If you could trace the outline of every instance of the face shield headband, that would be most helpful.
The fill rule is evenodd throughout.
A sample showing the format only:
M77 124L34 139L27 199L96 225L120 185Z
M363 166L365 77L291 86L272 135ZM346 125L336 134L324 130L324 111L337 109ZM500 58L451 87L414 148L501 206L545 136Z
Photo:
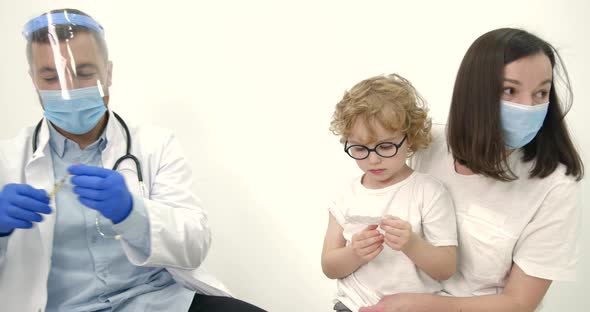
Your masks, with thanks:
M28 40L30 40L33 33L38 30L53 25L66 25L81 26L90 29L104 37L104 30L102 26L92 18L88 16L64 12L58 13L51 13L34 18L25 24L22 34Z

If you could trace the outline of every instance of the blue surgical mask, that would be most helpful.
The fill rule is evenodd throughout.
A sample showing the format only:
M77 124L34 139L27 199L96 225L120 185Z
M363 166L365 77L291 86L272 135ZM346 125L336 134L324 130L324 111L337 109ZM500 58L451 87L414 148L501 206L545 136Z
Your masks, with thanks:
M548 110L549 102L536 105L524 105L502 100L501 99L500 112L500 116L503 133L503 137L505 144L510 148L514 149L523 147L527 144L536 136L542 125Z
M68 90L39 90L39 94L43 103L44 109L44 116L56 126L69 133L80 135L88 132L93 129L104 114L106 109L100 90L98 86Z

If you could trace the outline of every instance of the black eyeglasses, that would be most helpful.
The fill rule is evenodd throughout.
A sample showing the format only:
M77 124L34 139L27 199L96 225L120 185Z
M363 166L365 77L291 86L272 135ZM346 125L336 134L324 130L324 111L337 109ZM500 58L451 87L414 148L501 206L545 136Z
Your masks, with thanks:
M352 145L348 146L348 141L345 142L344 150L352 159L360 160L368 158L371 152L374 152L378 155L385 158L391 158L395 156L405 141L408 135L404 135L404 136L400 143L397 144L392 142L383 142L378 144L372 149L366 146L362 145Z

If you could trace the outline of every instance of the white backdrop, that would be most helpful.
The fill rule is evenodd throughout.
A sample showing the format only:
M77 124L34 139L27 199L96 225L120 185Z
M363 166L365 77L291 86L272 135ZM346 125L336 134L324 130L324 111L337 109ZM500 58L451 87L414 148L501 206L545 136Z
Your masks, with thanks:
M545 38L559 49L568 67L574 87L575 103L568 119L586 165L590 168L589 87L589 2L585 0L557 1L538 0L456 1L232 1L30 1L0 0L0 106L1 138L12 137L24 126L33 124L43 115L28 75L21 27L27 20L49 9L67 7L82 9L100 21L105 28L114 67L111 107L131 122L158 125L175 130L193 167L196 181L194 189L206 204L215 240L205 265L229 286L237 296L271 311L330 311L335 283L324 276L320 266L320 253L328 215L325 208L335 185L359 173L354 164L342 151L337 138L328 131L332 110L345 90L360 80L376 74L397 72L410 79L431 105L431 115L436 121L445 122L456 71L467 48L480 34L499 27L522 27ZM576 283L554 283L545 299L545 311L587 311L590 307L583 288L590 280L590 254L586 247ZM590 213L583 211L581 245L590 244ZM584 193L581 206L587 208L590 198ZM587 178L583 183L583 193L590 191Z

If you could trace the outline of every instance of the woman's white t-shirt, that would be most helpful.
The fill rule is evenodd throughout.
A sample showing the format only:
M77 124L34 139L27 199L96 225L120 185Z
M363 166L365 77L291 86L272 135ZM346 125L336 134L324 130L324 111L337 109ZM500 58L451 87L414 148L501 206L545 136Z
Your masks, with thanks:
M579 257L578 245L576 241L580 216L577 198L579 185L572 176L565 176L565 167L561 165L547 178L529 178L529 171L532 167L532 162L525 163L521 161L522 154L520 150L513 152L508 161L510 167L519 179L509 182L504 182L478 175L462 175L455 172L453 156L448 151L444 126L436 124L433 128L433 144L426 150L416 153L409 163L414 169L432 175L443 183L450 193L454 202L457 215L459 244L458 251L458 272L450 279L442 283L446 293L455 296L466 296L496 294L502 291L513 262L517 264L527 275L552 280L575 280L575 267Z
M387 215L396 216L410 223L413 231L435 246L457 246L456 220L452 202L449 194L441 183L427 174L413 172L407 179L382 189L367 189L361 183L361 176L351 181L332 204L329 211L343 228L343 234L348 246L351 242L352 235L366 228L368 224L358 219L378 219ZM441 284L416 267L414 263L401 251L396 251L384 244L384 249L378 256L345 278L339 279L337 283L338 291L335 300L341 302L354 312L361 307L376 304L382 296L403 292L435 293L442 290Z

